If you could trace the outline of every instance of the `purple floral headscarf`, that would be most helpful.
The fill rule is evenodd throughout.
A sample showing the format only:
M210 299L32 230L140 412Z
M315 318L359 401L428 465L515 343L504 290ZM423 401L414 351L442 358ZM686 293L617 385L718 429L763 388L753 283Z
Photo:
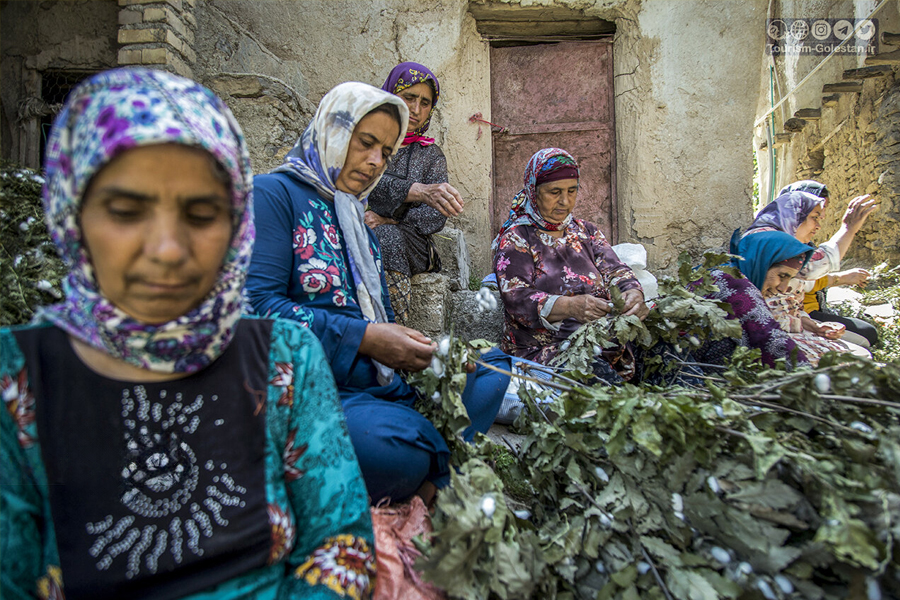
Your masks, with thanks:
M394 67L383 84L381 89L393 94L397 94L419 83L427 83L431 88L434 95L432 109L437 105L440 95L440 86L436 77L426 66L413 62L403 62ZM417 142L423 145L429 145L434 143L434 138L428 138L423 135L429 129L431 113L428 118L415 130L406 135L404 145Z
M771 227L794 236L799 225L803 223L816 206L824 206L823 198L801 191L791 191L780 196L763 208L757 215L745 234L755 229L766 227Z
M544 148L533 155L526 166L524 174L524 188L514 197L508 218L501 228L492 245L492 250L496 250L499 239L504 233L513 227L523 224L533 225L545 231L551 231L564 230L569 224L574 216L570 213L562 223L552 223L545 220L536 206L537 182L539 177L557 170L574 168L577 174L578 170L577 162L567 151L557 148Z
M242 131L227 106L209 90L195 82L166 72L143 68L123 68L97 74L75 88L56 119L47 146L43 197L48 230L70 272L63 283L65 301L41 310L36 319L51 322L83 342L138 367L162 373L190 373L201 369L222 354L231 340L242 309L242 292L253 244L252 173ZM232 203L232 239L214 287L200 305L170 323L151 325L133 319L107 300L100 291L82 239L79 218L82 199L92 177L119 154L131 148L166 143L175 143L207 150L229 174Z

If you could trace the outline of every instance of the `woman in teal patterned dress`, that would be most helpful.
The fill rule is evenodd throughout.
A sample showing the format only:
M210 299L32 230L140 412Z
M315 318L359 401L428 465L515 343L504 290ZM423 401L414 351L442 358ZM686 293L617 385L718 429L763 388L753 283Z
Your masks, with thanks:
M94 76L74 91L57 119L48 145L44 199L49 230L70 270L64 283L65 301L42 310L32 325L0 330L0 386L5 410L0 410L0 589L4 598L360 598L369 596L374 576L374 550L367 495L340 406L333 377L315 335L292 321L242 318L242 290L254 240L251 171L241 131L225 104L200 84L161 71L123 68Z

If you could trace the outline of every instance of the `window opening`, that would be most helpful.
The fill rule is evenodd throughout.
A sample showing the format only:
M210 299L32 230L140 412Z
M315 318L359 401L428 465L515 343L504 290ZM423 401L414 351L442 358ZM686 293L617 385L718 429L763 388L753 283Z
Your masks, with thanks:
M91 76L94 72L84 72L53 70L49 70L42 73L41 80L41 98L45 105L46 109L40 117L40 160L43 165L47 142L53 122L69 94L80 82Z

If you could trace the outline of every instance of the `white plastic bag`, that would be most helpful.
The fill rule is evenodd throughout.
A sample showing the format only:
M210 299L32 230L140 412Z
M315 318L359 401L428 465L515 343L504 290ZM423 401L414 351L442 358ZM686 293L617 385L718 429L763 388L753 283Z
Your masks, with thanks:
M647 262L647 251L641 244L627 243L622 243L612 247L619 259L631 268L643 288L644 292L645 300L649 300L658 296L658 283L656 277L651 273L646 270Z

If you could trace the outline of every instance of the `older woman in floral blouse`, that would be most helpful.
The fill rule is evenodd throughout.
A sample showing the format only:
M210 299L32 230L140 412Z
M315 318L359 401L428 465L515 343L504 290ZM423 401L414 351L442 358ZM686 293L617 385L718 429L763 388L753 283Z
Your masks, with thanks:
M636 315L642 319L648 314L641 287L630 268L619 259L604 236L594 224L572 217L577 195L579 172L575 159L565 151L557 148L545 148L532 156L525 170L523 190L515 197L509 218L502 228L494 244L494 268L504 305L505 327L501 348L505 353L547 364L560 350L560 345L584 323L600 318L614 310L609 289L616 285L625 300L624 314ZM622 346L603 351L603 360L596 361L595 372L599 377L614 381L630 378L634 372L634 359L627 347Z

